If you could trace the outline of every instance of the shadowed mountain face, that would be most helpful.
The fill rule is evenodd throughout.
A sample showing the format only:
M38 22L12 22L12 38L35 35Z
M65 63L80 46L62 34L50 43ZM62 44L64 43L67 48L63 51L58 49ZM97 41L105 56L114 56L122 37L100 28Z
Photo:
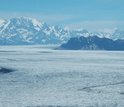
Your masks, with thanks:
M7 73L13 72L14 70L1 67L0 68L0 73L4 74Z
M91 38L91 36L86 38L82 36L80 37L72 38L66 43L68 44L63 44L58 48L56 49L61 49L76 50L124 50L124 41L122 40L118 40L114 41L110 39L106 38L100 38L96 36L92 36Z

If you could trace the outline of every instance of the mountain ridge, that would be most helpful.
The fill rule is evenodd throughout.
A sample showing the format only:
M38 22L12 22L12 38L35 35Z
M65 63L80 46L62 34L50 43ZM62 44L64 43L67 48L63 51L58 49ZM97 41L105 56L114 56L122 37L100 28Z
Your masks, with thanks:
M123 50L124 52L124 40L118 40L120 39L113 41L112 39L104 38L100 38L97 36L93 36L85 37L81 36L81 37L70 38L70 40L65 44L63 44L59 47L55 49L60 50L116 50L120 51Z
M75 37L81 37L79 36L87 37L96 35L101 38L106 37L115 40L120 39L124 39L124 29L116 29L114 33L113 34L104 32L90 32L85 29L80 29L70 30L63 28L59 26L52 26L46 25L48 24L44 22L42 23L40 22L35 19L31 18L22 17L18 18L13 18L9 20L6 20L0 19L0 45L17 45L34 44L62 44L67 42L70 38Z

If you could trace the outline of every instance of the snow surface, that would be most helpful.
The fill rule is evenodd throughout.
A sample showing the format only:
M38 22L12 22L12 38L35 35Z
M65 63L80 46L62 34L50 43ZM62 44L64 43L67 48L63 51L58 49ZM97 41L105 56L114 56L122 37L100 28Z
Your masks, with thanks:
M99 38L103 38L103 36L104 38L103 33L98 33L100 34L96 34Z
M65 31L69 31L71 29L67 26L65 27L64 28Z
M12 36L16 36L18 34L11 34L10 36L6 37L6 39L10 39Z
M84 37L88 37L89 35L89 33L76 33L76 35L83 36Z
M54 30L55 30L55 26L51 26L49 27L51 31Z
M59 31L59 34L56 30L55 32L55 34L58 38L59 37L61 33Z
M39 39L39 37L36 37L36 39Z
M15 30L22 34L23 33L27 32L29 31L23 28L20 28Z
M33 38L31 37L29 37L26 41L29 43L33 43L33 41L29 41Z
M23 19L29 21L27 20L31 20L34 26L37 26L42 27L42 23L33 18L20 17L19 19Z
M82 31L86 29L84 29L76 29L73 31Z
M100 29L98 32L108 33L112 35L115 31L116 30L118 29L116 28L112 29Z
M34 27L37 31L41 30L41 29L43 25L42 23L33 18L29 18L21 17L24 19L28 21L29 20L31 20L34 26Z
M45 35L50 35L52 30L48 31L47 31L45 28L43 32L47 34Z
M44 39L42 39L42 41L44 44L46 40Z
M36 27L34 28L38 31L42 30L38 27Z
M40 46L34 45L36 46L0 46L0 107L53 107L57 106L62 107L117 107L124 107L124 51L88 51L56 50L52 50L59 46L54 46L48 45ZM2 67L14 72L6 73L2 73Z
M1 19L0 19L0 27L4 25L2 24L6 21Z
M67 33L64 34L66 35L61 35L60 40L65 40L64 39L64 37L69 37L69 34ZM64 42L65 41L63 41L63 42Z
M7 24L4 24L4 27L0 32L1 35L2 31L4 31L10 23L10 21L8 21Z
M55 34L56 37L59 37L61 33L59 32L61 31L57 31L55 28L55 26L52 26L50 27L51 31L53 30Z
M108 34L104 37L109 38L110 38L110 34Z

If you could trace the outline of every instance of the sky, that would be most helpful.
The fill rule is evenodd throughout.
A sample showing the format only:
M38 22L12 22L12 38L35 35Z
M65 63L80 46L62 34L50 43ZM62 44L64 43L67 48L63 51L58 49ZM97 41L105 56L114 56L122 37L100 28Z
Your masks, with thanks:
M0 0L0 19L5 19L18 18L22 16L29 18L34 18L41 22L45 22L49 25L58 25L64 28L64 27L68 27L70 29L87 29L88 31L92 31L107 30L111 29L120 28L118 29L124 28L124 0Z

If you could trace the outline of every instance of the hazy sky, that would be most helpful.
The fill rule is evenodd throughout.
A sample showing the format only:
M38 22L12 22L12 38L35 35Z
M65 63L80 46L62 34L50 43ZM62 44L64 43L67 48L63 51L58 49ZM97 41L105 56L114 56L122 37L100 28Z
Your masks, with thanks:
M69 28L74 29L80 29L84 28L90 31L96 31L100 29L105 29L124 28L124 0L0 0L0 19L9 19L14 17L18 17L22 16L35 18L41 22L45 22L49 25L59 25L62 27L68 26Z

